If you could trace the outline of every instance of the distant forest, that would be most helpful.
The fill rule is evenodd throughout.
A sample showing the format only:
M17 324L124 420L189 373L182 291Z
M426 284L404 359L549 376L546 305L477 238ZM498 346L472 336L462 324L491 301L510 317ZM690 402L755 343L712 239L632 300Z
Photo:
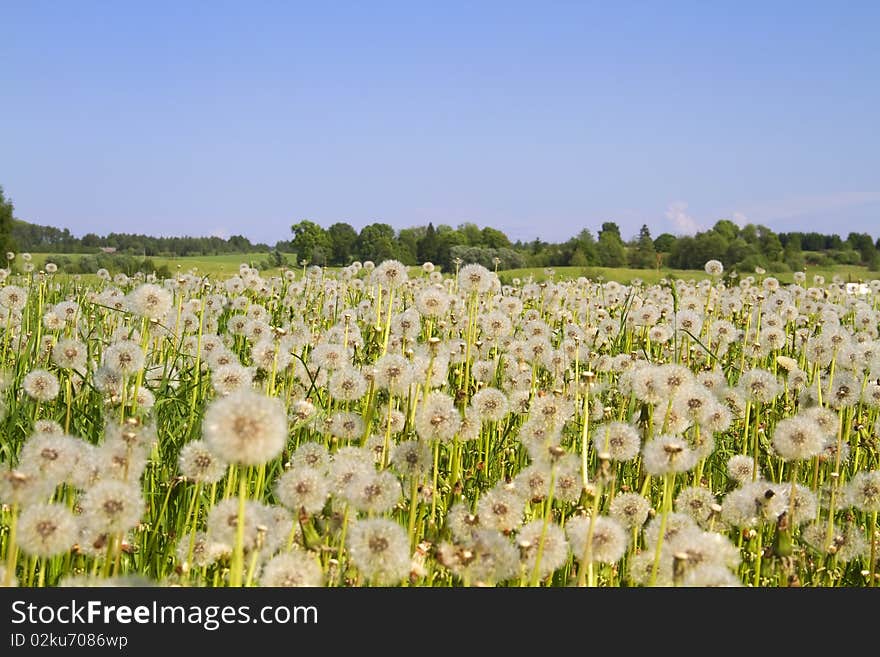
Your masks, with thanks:
M274 244L254 243L244 236L216 237L162 237L124 233L72 235L69 229L33 224L14 217L14 206L0 187L0 250L61 254L95 254L95 258L79 264L88 267L110 258L125 260L130 269L146 258L259 253L268 255L262 266L298 265L302 262L340 267L355 261L397 259L410 266L431 262L449 272L456 262L476 262L490 268L507 269L556 266L702 269L709 259L719 259L728 270L752 271L757 267L776 273L837 265L864 265L872 271L880 271L880 241L865 233L850 232L844 240L839 235L814 232L776 233L765 226L748 223L742 227L727 219L718 220L711 229L680 237L666 232L654 237L644 224L637 235L625 239L615 221L605 221L595 233L586 227L564 242L553 243L537 238L529 242L511 241L503 231L466 222L454 227L443 224L396 229L385 223L370 223L359 231L346 222L337 222L326 228L307 219L291 225L291 238ZM76 265L72 259L57 259L62 271Z
M157 237L139 234L112 233L102 236L91 233L76 238L67 230L15 220L12 227L12 242L19 251L62 253L100 253L112 250L119 255L147 257L197 256L239 253L271 253L267 265L308 263L326 265L346 265L357 259L379 261L395 258L411 266L429 261L449 271L458 258L462 262L478 262L490 268L507 269L525 267L572 266L701 269L709 259L718 259L729 269L750 271L759 266L770 272L801 271L805 266L822 267L838 264L864 265L873 271L880 269L880 240L863 233L849 233L845 239L836 234L794 232L777 233L762 225L739 226L728 220L719 220L711 229L687 236L676 236L666 232L652 237L647 224L633 237L624 239L616 222L604 222L595 234L586 227L565 242L549 242L538 238L528 242L510 240L501 230L465 222L456 227L440 224L414 227L397 230L385 223L371 223L359 231L342 221L325 228L307 219L290 226L292 238L272 244L254 243L239 234L228 237Z

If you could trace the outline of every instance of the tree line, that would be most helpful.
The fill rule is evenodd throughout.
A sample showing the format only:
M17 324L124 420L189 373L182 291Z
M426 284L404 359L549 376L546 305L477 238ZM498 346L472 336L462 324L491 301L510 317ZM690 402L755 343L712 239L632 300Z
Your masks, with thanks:
M374 222L358 230L347 222L336 222L326 228L307 218L291 225L291 238L270 244L252 242L244 236L218 237L162 237L114 232L102 237L92 233L77 238L66 229L34 224L14 218L12 201L5 198L0 186L0 249L7 251L96 254L112 250L119 255L146 257L200 256L239 253L269 253L266 266L309 264L343 266L355 261L397 259L410 266L431 262L449 272L458 263L476 262L494 270L556 266L702 269L707 260L718 259L729 269L751 271L758 267L774 272L801 270L806 266L831 266L835 264L859 264L880 271L880 241L865 233L850 232L845 239L836 234L812 232L777 233L762 224L739 225L727 219L718 220L710 229L681 237L666 232L654 237L645 223L636 235L625 238L616 222L606 220L596 232L584 227L567 241L551 242L536 238L531 241L511 241L503 231L466 222L455 227L441 223L397 229L386 223Z
M449 271L457 262L477 262L491 268L508 269L523 267L576 266L628 267L638 269L661 268L702 269L708 260L717 259L733 270L752 271L758 266L772 272L801 271L805 266L864 265L875 271L880 270L880 241L865 233L850 232L846 238L812 232L777 233L760 224L739 225L729 220L718 220L711 229L684 236L663 233L654 238L646 223L635 236L625 240L616 222L604 221L596 234L586 227L566 241L554 243L537 238L531 242L512 241L500 230L465 222L454 228L448 225L411 227L397 231L388 224L376 223L366 226L359 232L347 223L337 223L325 229L309 219L292 225L293 239L276 244L276 249L297 254L297 258L314 264L343 265L358 259L379 261L392 257L412 266L429 260Z

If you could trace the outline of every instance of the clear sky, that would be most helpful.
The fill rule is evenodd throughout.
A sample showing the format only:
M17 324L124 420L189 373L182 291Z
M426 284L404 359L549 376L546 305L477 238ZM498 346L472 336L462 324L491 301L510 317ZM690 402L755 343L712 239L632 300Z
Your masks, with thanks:
M880 2L674 2L515 2L377 2L195 2L56 2L3 0L0 11L0 182L22 220L69 228L75 235L116 231L168 235L238 234L269 243L290 238L290 224L306 218L325 226L344 220L357 229L377 220L401 227L469 222L501 229L513 239L559 241L612 220L629 239L646 223L653 232L692 233L722 218L764 224L777 231L880 232Z

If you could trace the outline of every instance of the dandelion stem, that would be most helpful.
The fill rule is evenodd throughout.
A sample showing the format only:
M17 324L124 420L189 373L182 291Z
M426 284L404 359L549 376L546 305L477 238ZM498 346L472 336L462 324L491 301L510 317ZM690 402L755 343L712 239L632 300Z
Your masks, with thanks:
M12 504L11 513L9 524L9 531L7 543L6 568L4 587L10 587L13 580L17 558L17 552L18 548L17 541L18 504Z
M244 539L245 517L245 503L247 496L247 477L242 465L242 470L239 485L238 514L236 533L236 539L233 553L232 566L230 574L230 586L237 587L241 587L242 583L244 563Z

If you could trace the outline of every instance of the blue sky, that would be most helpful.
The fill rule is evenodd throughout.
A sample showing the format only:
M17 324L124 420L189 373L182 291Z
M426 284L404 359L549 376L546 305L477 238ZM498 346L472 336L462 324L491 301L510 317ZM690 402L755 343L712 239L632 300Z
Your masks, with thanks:
M73 233L139 232L168 235L242 234L271 244L290 237L289 225L307 217L325 226L343 220L358 228L378 220L400 227L471 222L504 230L512 239L560 241L611 219L627 238L646 223L653 232L692 233L722 218L764 224L778 231L865 232L880 236L880 51L878 2L329 2L20 2L3 2L0 47L0 182L22 220L70 228Z

